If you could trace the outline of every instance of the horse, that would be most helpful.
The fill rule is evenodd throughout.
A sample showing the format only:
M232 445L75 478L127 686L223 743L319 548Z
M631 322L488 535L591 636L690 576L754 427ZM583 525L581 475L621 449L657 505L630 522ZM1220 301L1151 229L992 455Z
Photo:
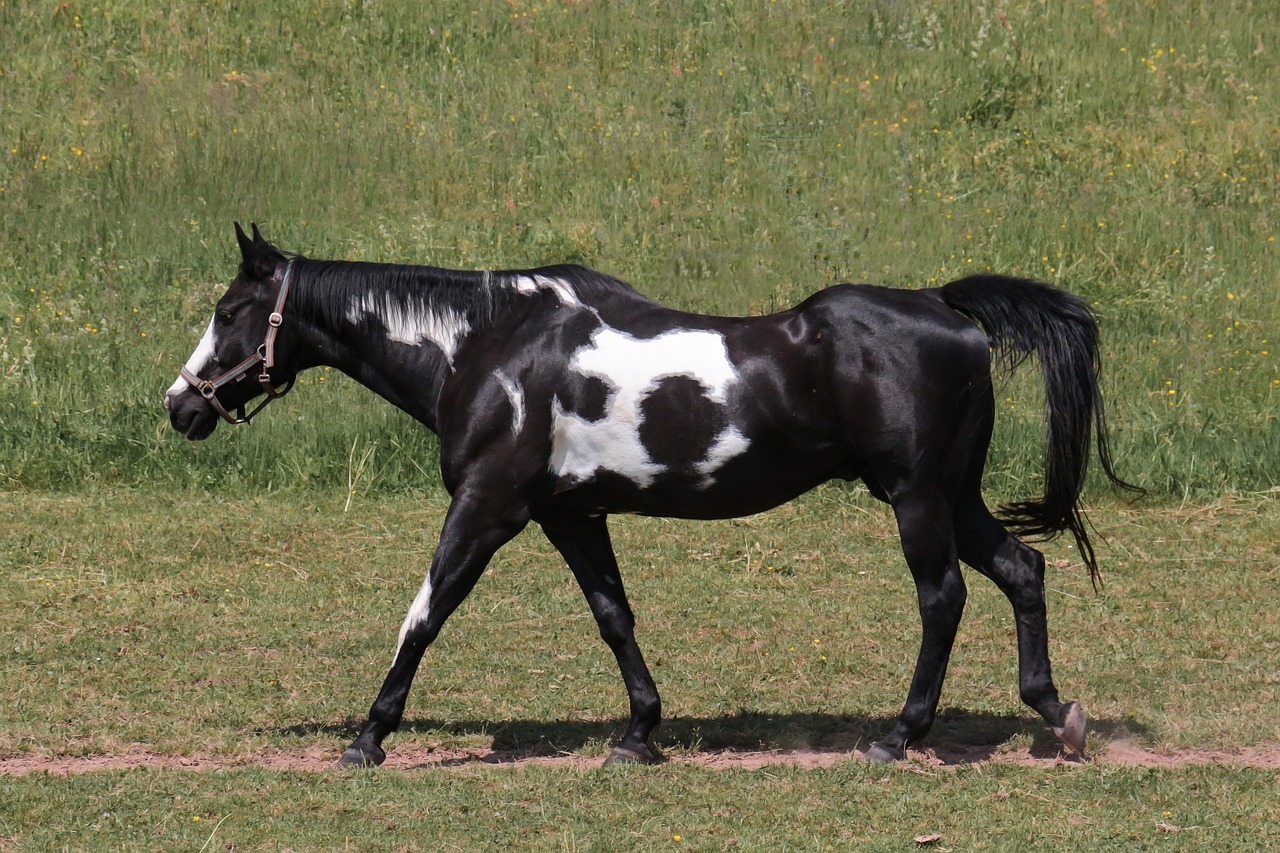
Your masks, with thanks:
M657 763L663 758L649 740L662 719L659 693L642 656L607 525L610 513L701 519L740 517L774 508L829 480L861 481L895 516L905 560L916 589L923 636L906 700L894 726L864 754L877 763L900 760L931 728L967 592L960 562L991 579L1009 600L1016 618L1020 699L1042 716L1069 752L1084 757L1087 719L1079 702L1061 702L1051 672L1044 591L1045 557L1020 539L1071 532L1095 585L1099 570L1079 501L1094 441L1104 474L1121 487L1106 442L1096 319L1081 299L1045 283L992 274L973 275L930 290L841 284L821 289L791 309L765 316L721 317L678 311L647 298L618 279L575 265L474 273L424 266L317 260L287 252L234 224L242 261L195 350L164 397L172 428L192 441L208 438L220 421L241 425L291 388L298 373L321 365L340 370L438 434L441 480L451 499L430 567L401 625L389 669L361 730L338 760L341 766L374 766L386 760L382 742L401 723L411 683L425 652L503 545L534 521L568 565L618 666L629 700L630 722L604 763ZM1046 385L1044 495L989 510L980 491L995 416L993 376L1035 355Z

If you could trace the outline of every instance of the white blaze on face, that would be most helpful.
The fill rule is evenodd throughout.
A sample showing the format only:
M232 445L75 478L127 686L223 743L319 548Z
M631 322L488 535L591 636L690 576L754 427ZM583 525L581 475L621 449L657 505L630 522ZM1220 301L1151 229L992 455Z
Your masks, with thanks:
M198 375L214 358L216 343L213 319L212 318L202 338L184 366L187 371L194 375ZM180 376L166 392L166 396L179 394L192 386Z
M667 467L653 461L638 432L643 419L642 404L664 378L680 376L697 380L710 402L727 405L729 388L739 380L720 333L697 330L675 330L651 339L637 339L604 325L594 333L589 344L576 351L569 365L575 372L603 380L611 388L604 418L592 422L565 410L558 399L553 400L553 442L551 468L558 476L576 480L589 480L599 469L619 474L647 488ZM749 441L731 425L718 434L705 459L694 467L704 476L703 487L711 485L711 473L748 448Z
M413 346L420 346L424 341L433 344L441 350L452 368L454 357L462 341L471 330L469 324L464 316L448 308L428 309L424 307L409 306L375 294L365 294L347 310L347 319L356 324L365 316L372 316L383 323L391 340Z

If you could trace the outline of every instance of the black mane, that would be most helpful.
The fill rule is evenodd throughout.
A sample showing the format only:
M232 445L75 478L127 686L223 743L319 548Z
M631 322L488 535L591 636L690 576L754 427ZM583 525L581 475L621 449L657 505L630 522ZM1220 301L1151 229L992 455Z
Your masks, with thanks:
M514 283L521 277L553 278L568 283L578 298L587 304L611 294L637 292L620 280L577 265L565 264L525 270L469 271L425 266L343 261L315 260L298 255L295 259L295 276L304 284L299 293L300 300L315 320L331 326L344 320L352 304L372 293L381 295L391 303L429 310L448 309L466 318L472 329L489 327L497 321L528 306L528 295L519 291Z

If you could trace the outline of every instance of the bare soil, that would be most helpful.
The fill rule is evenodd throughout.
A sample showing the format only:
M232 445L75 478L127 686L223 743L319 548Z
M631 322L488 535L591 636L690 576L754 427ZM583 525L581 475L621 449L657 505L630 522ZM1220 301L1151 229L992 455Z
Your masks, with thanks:
M88 757L26 755L0 759L0 776L14 777L32 773L63 775L142 768L155 768L200 771L252 766L278 771L335 772L339 750L316 747L297 753L273 753L249 762L228 760L209 755L169 756L152 753L142 746L117 754ZM1280 745L1267 745L1236 750L1188 749L1164 752L1145 749L1133 742L1120 740L1108 744L1104 751L1085 761L1120 766L1175 768L1196 765L1224 765L1280 772ZM490 766L544 765L581 768L599 767L601 758L567 754L551 755L488 749L435 749L406 746L390 750L384 768L402 771ZM974 764L1007 764L1045 768L1082 763L1079 757L1022 749L995 752L942 746L909 752L908 760L897 765L905 770L926 773ZM699 752L671 756L670 762L716 768L753 770L781 764L814 770L861 758L862 752L795 750L763 752L729 751Z

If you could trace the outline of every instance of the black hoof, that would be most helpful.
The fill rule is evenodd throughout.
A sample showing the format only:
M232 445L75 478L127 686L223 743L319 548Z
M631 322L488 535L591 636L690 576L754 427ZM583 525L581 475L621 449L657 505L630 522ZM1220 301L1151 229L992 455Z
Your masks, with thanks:
M374 746L359 747L352 745L346 749L338 762L338 767L370 768L379 766L384 762L386 757L385 753L380 747Z
M877 743L864 753L865 760L871 763L878 764L887 764L896 762L905 759L905 752L901 750L893 750Z
M1087 730L1087 718L1081 706L1076 702L1071 702L1066 708L1063 725L1051 727L1053 732L1067 747L1070 751L1083 758L1085 754L1085 745Z
M661 763L662 757L654 750L646 745L639 749L635 748L619 746L615 748L605 760L604 766L623 764L655 765Z

